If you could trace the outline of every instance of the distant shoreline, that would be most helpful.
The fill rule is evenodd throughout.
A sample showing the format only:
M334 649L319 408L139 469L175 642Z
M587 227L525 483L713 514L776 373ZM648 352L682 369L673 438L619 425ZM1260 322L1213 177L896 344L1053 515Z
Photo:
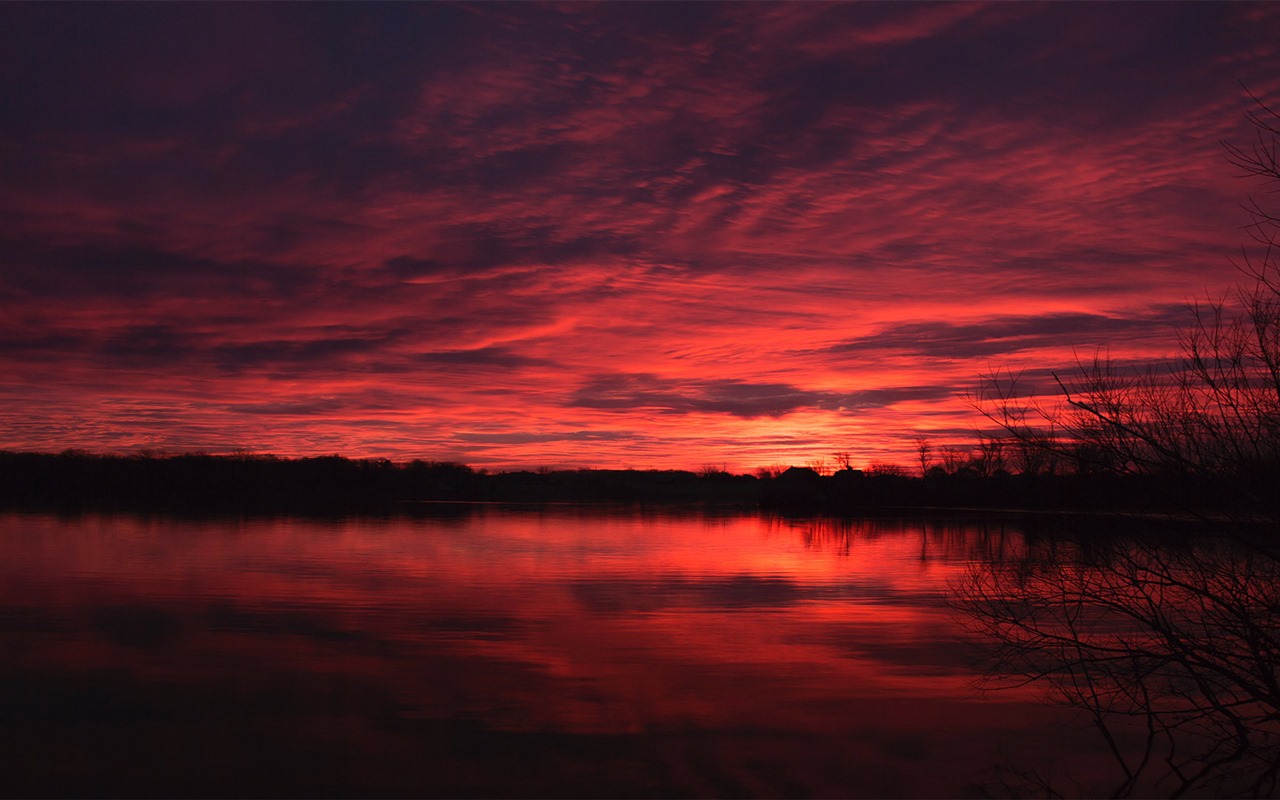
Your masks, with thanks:
M806 467L759 475L736 475L716 470L553 470L491 473L453 462L393 462L383 459L350 459L338 456L292 458L246 455L98 455L72 451L56 454L0 451L0 507L40 509L105 509L169 511L385 512L453 503L485 504L695 506L761 509L789 515L859 516L904 513L1062 516L1089 515L1173 522L1236 520L1253 516L1254 511L1222 504L1223 486L1162 480L1151 476L1100 474L1014 475L932 474L922 477L843 470L824 476Z

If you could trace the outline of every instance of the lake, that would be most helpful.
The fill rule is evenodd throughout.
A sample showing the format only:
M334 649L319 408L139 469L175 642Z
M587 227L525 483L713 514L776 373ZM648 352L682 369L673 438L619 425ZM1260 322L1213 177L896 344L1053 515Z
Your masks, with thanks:
M403 517L187 519L136 515L0 514L0 718L6 743L0 766L7 795L810 796L900 797L981 796L1009 791L1009 771L1034 769L1083 793L1106 784L1115 768L1104 744L1077 710L1045 702L1040 686L981 691L982 647L970 643L947 595L967 571L1025 547L1018 525L982 519L790 520L750 513L612 511L572 506L439 505Z

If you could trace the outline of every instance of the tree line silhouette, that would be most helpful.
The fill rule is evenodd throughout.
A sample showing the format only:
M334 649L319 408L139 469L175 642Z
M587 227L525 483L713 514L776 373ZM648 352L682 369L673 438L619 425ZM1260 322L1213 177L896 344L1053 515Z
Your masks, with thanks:
M829 472L810 466L761 468L753 474L735 474L708 467L698 471L580 469L492 472L453 462L356 459L334 456L287 458L255 454L214 455L205 453L108 455L69 450L58 454L0 451L0 505L32 508L143 508L178 512L223 509L251 511L397 509L428 501L544 503L556 502L672 504L712 503L757 506L785 512L843 514L905 508L950 508L1152 512L1192 509L1248 511L1240 497L1214 482L1174 480L1165 475L1073 469L1069 464L1054 470L1012 472L1003 467L979 468L972 457L928 465L922 476L897 465L876 464L864 471L848 467Z
M0 451L0 503L12 507L45 508L143 508L178 512L216 510L273 511L408 510L415 502L450 501L669 503L716 502L751 503L754 477L722 474L703 476L687 471L592 470L546 470L491 473L458 463L415 460L399 463L384 459L354 459L337 456L286 458L255 454L214 455L201 453L171 455L148 453L120 456L71 451L54 454Z

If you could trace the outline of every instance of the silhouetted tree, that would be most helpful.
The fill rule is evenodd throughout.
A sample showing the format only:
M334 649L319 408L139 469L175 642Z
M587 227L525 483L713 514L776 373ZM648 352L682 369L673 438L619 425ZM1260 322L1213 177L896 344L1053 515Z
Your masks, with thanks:
M906 468L893 463L877 461L870 464L867 471L870 475L878 477L884 477L905 478L910 475L910 471Z
M825 459L820 457L806 463L806 467L819 475L829 475L830 469Z
M994 436L977 433L977 450L970 459L970 466L982 477L986 478L1005 471L1006 466L1005 455L1006 443L1004 439Z
M916 452L920 469L921 477L927 477L932 462L933 446L929 439L923 436L918 436L914 439Z
M939 449L939 455L943 469L950 475L957 474L966 466L970 459L968 452L962 448L953 445L949 445Z
M1251 199L1249 229L1257 248L1242 248L1242 258L1235 262L1243 278L1231 297L1191 305L1191 323L1180 334L1181 355L1160 366L1143 370L1121 370L1100 351L1092 360L1079 362L1074 375L1053 375L1061 394L1055 402L1024 396L1018 375L1002 371L986 378L973 404L1019 442L1020 459L1031 467L1030 447L1072 464L1081 473L1141 474L1159 476L1177 488L1195 484L1216 500L1232 497L1235 505L1276 515L1280 483L1280 262L1280 221ZM1250 148L1227 145L1229 160L1247 174L1280 184L1276 147L1280 146L1280 115L1257 99L1248 116L1258 136Z

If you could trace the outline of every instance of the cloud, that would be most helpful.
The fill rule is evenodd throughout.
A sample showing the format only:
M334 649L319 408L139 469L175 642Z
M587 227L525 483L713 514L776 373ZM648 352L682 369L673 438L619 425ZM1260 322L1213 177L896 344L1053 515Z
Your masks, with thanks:
M350 401L332 397L322 397L302 400L259 403L243 403L229 404L226 409L235 413L259 415L270 417L293 416L307 417L332 414L351 409L352 405Z
M600 431L580 430L555 433L502 433L458 432L455 437L465 442L480 444L524 444L583 441L590 442L610 442L635 440L638 436L632 431Z
M1236 278L1225 259L1242 239L1237 201L1251 189L1224 169L1218 140L1242 137L1240 80L1268 98L1280 90L1274 71L1280 18L1253 6L1193 4L1122 6L784 4L606 5L169 6L140 10L12 4L0 8L0 68L16 78L1 85L0 238L0 393L19 409L0 413L0 447L254 444L270 450L492 460L669 466L756 459L801 461L839 445L879 456L908 450L915 429L963 429L972 415L954 396L992 366L1069 367L1072 345L1110 344L1112 357L1141 362L1173 350L1183 300L1220 292Z
M0 240L0 258L4 265L0 275L0 290L20 299L31 296L43 299L62 298L104 297L137 299L142 296L206 293L252 292L259 297L293 297L307 289L308 275L290 266L255 260L225 261L147 247L111 244L60 245L37 241Z
M928 386L885 388L842 393L802 389L793 385L777 383L753 383L734 379L712 380L681 380L665 379L649 374L615 374L596 377L576 389L568 403L572 407L617 410L652 410L665 414L686 414L701 413L724 414L745 418L782 415L802 409L818 409L836 411L885 406L905 400L935 399L949 395L952 390L946 387Z
M499 368L516 368L550 363L544 360L518 354L507 348L493 346L473 349L431 352L419 354L415 357L423 362L461 368L475 367L480 368L494 367Z
M298 340L270 340L221 345L214 354L221 366L232 369L247 366L260 366L272 364L299 364L316 368L353 355L379 352L393 334L383 334L370 337L355 336L341 337L327 336L323 338L315 337Z
M778 416L802 407L814 406L831 399L820 393L810 392L785 384L757 384L735 380L685 381L664 380L650 374L598 376L576 390L569 403L573 407L621 410L626 409L651 409L670 414L709 413L726 413L741 417Z
M904 322L871 335L833 345L826 351L833 355L858 355L894 351L932 358L961 359L968 360L1044 348L1081 347L1088 348L1112 342L1119 342L1171 331L1176 323L1185 323L1188 313L1185 306L1165 306L1138 317L1119 317L1082 313L1057 313L1034 316L1001 317L974 323L928 322Z

